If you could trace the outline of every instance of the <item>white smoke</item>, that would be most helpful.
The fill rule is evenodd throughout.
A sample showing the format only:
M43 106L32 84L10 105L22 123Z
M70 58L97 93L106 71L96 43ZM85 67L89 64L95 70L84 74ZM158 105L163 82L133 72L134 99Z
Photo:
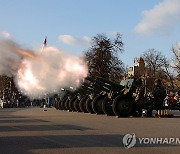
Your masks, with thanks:
M16 75L16 73L22 58L22 56L16 52L18 48L21 48L18 45L13 42L9 40L0 40L0 75L5 75L10 77L14 75Z
M22 92L30 97L37 98L43 97L46 94L58 93L61 88L72 87L78 87L82 81L87 75L88 71L86 64L82 58L66 54L54 47L45 47L42 52L40 49L35 53L38 53L33 55L29 52L23 50L25 54L20 53L16 51L22 50L19 46L8 41L4 42L1 41L0 44L0 75L4 74L5 75L14 76L15 80L17 86ZM28 52L30 56L27 54Z

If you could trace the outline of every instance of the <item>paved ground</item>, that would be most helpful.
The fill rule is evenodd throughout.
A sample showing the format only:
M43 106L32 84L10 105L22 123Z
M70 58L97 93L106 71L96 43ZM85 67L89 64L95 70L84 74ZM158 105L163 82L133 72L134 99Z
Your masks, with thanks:
M178 115L174 118L122 118L108 117L104 115L93 115L81 113L71 113L64 111L59 111L53 108L49 109L45 113L42 108L26 108L24 109L0 109L0 153L3 154L15 153L19 154L26 153L28 154L39 153L47 154L52 153L71 153L69 154L78 153L85 153L90 154L95 153L99 154L104 153L110 154L115 153L144 153L148 154L157 153L168 153L166 154L175 153L179 154L180 148L180 144L162 144L164 145L156 144L141 144L137 142L135 146L128 149L124 148L122 141L125 134L130 133L135 133L138 141L138 137L165 138L176 137L180 138L180 112L174 112Z

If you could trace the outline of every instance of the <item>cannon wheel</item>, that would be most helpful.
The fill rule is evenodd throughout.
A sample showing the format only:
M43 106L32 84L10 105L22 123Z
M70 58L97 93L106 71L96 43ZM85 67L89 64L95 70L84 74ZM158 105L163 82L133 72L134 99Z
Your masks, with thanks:
M77 98L76 99L74 102L74 107L76 111L77 112L81 112L79 105L80 100Z
M126 97L128 96L117 96L113 102L113 111L116 116L121 117L128 117L132 115L134 111L134 100L131 98Z
M64 97L66 98L63 98L60 105L62 110L66 110L65 107L65 103L68 98L69 97Z
M60 101L56 101L54 105L55 109L57 109L58 111L59 107L58 102ZM41 106L42 106L42 105L41 104Z
M102 103L104 99L104 96L100 95L99 95L95 97L92 103L92 107L95 113L98 114L103 114L104 112L103 113Z
M62 108L61 104L62 100L60 100L56 103L58 104L58 109L61 110L62 110Z
M89 113L88 112L86 108L86 101L88 98L88 96L84 96L80 101L79 106L80 106L80 110L85 113Z
M69 103L69 107L71 111L75 112L76 110L74 106L74 103L77 98L78 97L74 96L70 99Z
M57 111L59 107L58 106L58 102L56 100L54 106ZM41 106L42 106L42 105L41 104Z
M112 108L112 100L111 100L107 97L105 97L102 103L102 107L104 114L106 114L108 116L115 116L115 115Z
M89 97L86 101L86 108L89 113L94 114L95 112L93 110L92 105L92 101Z
M60 107L61 103L61 99L58 99L56 103L56 108L57 110L61 110L61 105Z
M68 99L70 98L67 98L64 105L65 106L65 110L69 110L69 109L68 105L70 100Z

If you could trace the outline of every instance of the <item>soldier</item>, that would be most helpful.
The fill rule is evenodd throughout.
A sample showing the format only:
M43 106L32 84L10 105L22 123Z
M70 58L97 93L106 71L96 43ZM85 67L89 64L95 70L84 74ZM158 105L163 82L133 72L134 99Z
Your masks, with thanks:
M177 92L176 92L174 97L175 103L178 103L180 99L179 93Z
M136 81L136 85L135 83L136 87L134 94L133 92L133 97L135 101L136 106L136 110L137 110L135 114L135 116L142 116L142 109L144 106L144 95L145 89L144 85L142 81L142 79L137 79Z
M158 80L155 80L155 85L152 93L153 95L153 100L152 105L151 103L147 110L147 115L148 117L152 117L152 111L153 109L157 110L160 109L163 104L164 100L165 96L166 98L166 93L165 88L164 88L160 79L156 79Z

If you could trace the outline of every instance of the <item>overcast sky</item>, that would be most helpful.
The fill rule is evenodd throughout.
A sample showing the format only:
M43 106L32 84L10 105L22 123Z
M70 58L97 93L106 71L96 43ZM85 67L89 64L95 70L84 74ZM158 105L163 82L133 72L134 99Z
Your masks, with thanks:
M90 47L90 39L98 33L104 33L111 38L117 32L121 32L124 45L125 52L119 55L126 65L133 65L133 59L142 55L142 53L148 49L153 48L161 52L169 58L171 58L171 47L180 41L180 0L104 0L50 0L52 1L44 0L0 0L0 38L10 38L16 41L20 44L24 46L33 48L41 45L45 36L48 36L48 45L52 45L72 54L80 55Z

